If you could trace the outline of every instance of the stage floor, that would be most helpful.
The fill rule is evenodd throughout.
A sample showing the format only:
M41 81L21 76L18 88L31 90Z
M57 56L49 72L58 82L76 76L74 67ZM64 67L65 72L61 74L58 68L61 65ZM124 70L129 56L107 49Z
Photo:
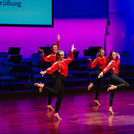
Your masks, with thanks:
M109 97L110 93L105 91L101 92L99 99L102 106L95 106L93 103L95 92L91 92L78 94L67 94L63 96L63 100L60 109L59 114L63 120L61 121L55 121L53 117L53 112L49 112L46 108L47 102L47 96L41 96L41 95L34 97L27 97L23 98L23 97L15 99L8 99L0 100L0 134L59 134L87 134L91 133L92 134L127 134L134 133L134 90L127 90L118 91L116 90L113 104L114 116L109 115L108 108L109 110ZM57 98L53 98L53 101L52 105L54 106L56 99Z

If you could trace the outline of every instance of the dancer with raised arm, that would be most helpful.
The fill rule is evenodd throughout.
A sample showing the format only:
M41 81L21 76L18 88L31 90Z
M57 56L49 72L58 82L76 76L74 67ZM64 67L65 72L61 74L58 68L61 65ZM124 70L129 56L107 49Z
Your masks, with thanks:
M46 62L51 62L52 65L56 60L56 56L57 52L59 49L59 44L60 36L58 33L57 37L57 41L55 45L54 43L51 47L50 54L49 55L45 57L44 53L45 52L41 49L38 50L42 53L41 57L41 61Z
M99 95L100 91L100 90L102 87L102 85L104 81L104 77L101 77L99 80L98 77L99 73L105 68L108 62L108 57L104 56L105 55L105 51L103 49L99 49L98 54L97 52L97 57L92 63L92 60L91 59L87 59L90 61L89 66L92 70L98 63L98 68L95 72L95 73L97 76L96 80L92 83L89 84L88 89L89 90L95 85L97 84L97 88L95 97L94 102L95 104L100 105L99 101L98 100Z
M52 66L48 68L44 71L41 71L42 76L47 73L50 74L57 70L58 70L56 76L55 81L54 88L48 87L43 83L35 83L34 85L38 87L46 90L56 96L57 96L57 101L55 106L55 110L54 117L58 119L58 120L62 120L63 119L59 117L59 114L58 114L61 102L64 90L64 83L68 73L68 66L67 66L74 58L74 54L73 52L75 49L73 44L72 47L71 51L69 55L65 60L64 57L64 52L61 50L60 49L57 53L56 61L57 60Z
M112 109L112 106L114 94L114 90L122 87L126 87L130 85L124 80L118 76L119 72L120 59L120 55L119 54L114 52L115 51L111 51L109 54L109 59L110 61L106 68L102 70L102 71L98 76L98 78L104 77L103 76L108 70L112 69L112 72L109 78L109 81L111 85L110 86L107 90L108 91L112 90L110 95L109 102L110 108L109 106L109 111L112 116L114 113ZM116 59L117 56L117 61Z
M49 55L45 57L44 53L45 52L41 49L38 50L42 53L41 57L41 61L44 62L51 62L51 65L55 63L56 61L56 56L57 52L59 49L59 44L60 36L58 33L57 37L57 41L55 45L54 43L51 47L50 54ZM48 78L49 76L50 82L46 84L48 85L46 86L49 86L53 88L53 84L54 86L53 82L56 77L56 71L51 74L47 74ZM52 93L48 93L48 102L47 109L54 111L54 110L51 104L52 103L52 99L53 97ZM39 88L39 92L41 93L42 92L42 88Z

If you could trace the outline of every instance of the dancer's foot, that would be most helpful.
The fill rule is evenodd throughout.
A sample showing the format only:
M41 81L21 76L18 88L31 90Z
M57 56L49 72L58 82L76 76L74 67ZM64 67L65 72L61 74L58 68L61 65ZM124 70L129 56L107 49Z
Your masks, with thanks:
M57 118L58 120L62 120L62 118L60 118L58 113L55 113L54 116L54 118Z
M47 105L47 109L53 111L56 109L52 109L54 108L50 105Z
M43 89L41 86L39 89L39 93L40 93L44 90Z
M94 103L98 105L98 106L102 105L97 101L99 100L94 100Z
M44 87L44 83L34 83L34 87L35 86L43 88Z
M107 89L107 93L108 92L111 90L114 90L118 87L114 85L112 85Z
M94 86L93 83L90 83L88 87L88 91Z
M114 111L113 113L112 107L109 108L110 115L114 115Z
M44 83L34 83L34 87L35 86L39 87L39 93L41 93L43 91Z

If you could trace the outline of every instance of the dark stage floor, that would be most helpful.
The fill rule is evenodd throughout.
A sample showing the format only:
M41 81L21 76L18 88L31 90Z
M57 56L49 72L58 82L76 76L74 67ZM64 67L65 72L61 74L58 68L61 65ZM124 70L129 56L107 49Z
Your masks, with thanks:
M68 94L64 95L63 99L59 113L63 120L59 122L55 121L53 117L53 113L46 111L47 99L47 95L41 96L27 97L23 98L23 97L15 99L0 99L0 134L59 134L76 134L88 134L86 133L97 134L125 134L134 133L134 90L122 90L116 91L114 99L113 108L115 115L110 117L108 110L109 106L109 97L110 93L105 91L101 92L99 101L100 99L101 106L95 106L93 103L94 96L94 92L83 93L75 94ZM56 99L54 97L52 106L54 106Z

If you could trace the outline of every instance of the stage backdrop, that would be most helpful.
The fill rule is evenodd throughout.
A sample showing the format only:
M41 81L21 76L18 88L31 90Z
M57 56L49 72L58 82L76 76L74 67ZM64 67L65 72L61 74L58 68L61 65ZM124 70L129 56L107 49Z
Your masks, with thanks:
M133 9L134 1L132 0L109 0L109 11L110 25L108 27L108 34L107 38L106 49L107 55L112 50L118 52L120 54L124 51L128 51L130 54L130 56L126 58L132 61L132 64L134 64L134 59L133 61L134 53L134 25L133 27L134 21L134 7ZM130 64L129 62L125 62L122 64ZM121 61L123 58L124 57L121 57Z
M58 0L54 0L54 28L39 28L17 27L0 27L0 52L6 51L7 53L9 47L21 47L21 53L23 56L23 58L29 58L33 53L38 51L38 46L49 46L56 42L56 35L59 33L61 36L60 44L60 48L68 52L72 44L74 43L78 51L80 51L80 57L83 57L83 49L88 49L89 46L102 46L104 49L104 37L106 25L106 9L105 0L76 0L72 1L70 0L66 1ZM133 7L134 1L132 0L109 0L110 7L109 5L110 14L109 12L110 21L109 30L110 32L107 41L106 48L107 56L111 49L121 54L122 51L126 50L130 52L130 57L134 65L134 59L133 61L134 53L134 14L133 16L134 11Z
M78 51L80 51L80 57L83 57L83 49L88 49L89 46L99 46L103 47L104 45L104 36L106 24L106 9L105 0L72 0L65 1L61 0L54 0L54 28L35 28L29 27L31 28L25 27L0 27L0 51L8 51L9 46L10 47L21 47L21 53L23 56L23 58L29 58L32 54L33 53L38 51L38 47L41 46L49 46L54 43L56 42L56 38L57 34L60 34L61 38L60 43L60 49L66 50L67 54L70 49L72 44L74 43Z

